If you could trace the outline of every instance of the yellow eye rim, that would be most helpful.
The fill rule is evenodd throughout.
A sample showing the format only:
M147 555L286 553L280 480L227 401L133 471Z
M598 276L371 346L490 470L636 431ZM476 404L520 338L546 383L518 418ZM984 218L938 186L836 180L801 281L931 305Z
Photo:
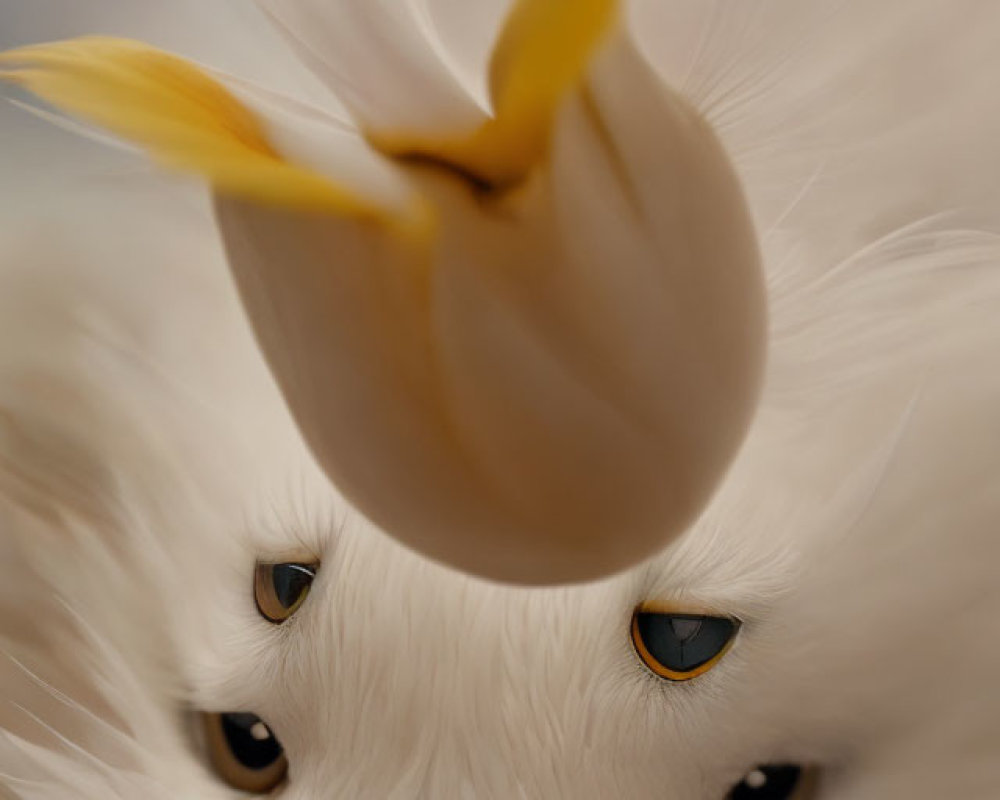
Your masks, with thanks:
M633 646L640 659L648 669L656 675L671 682L687 682L711 671L732 649L741 626L740 621L730 617L734 624L733 634L719 652L707 661L688 671L676 671L662 664L649 650L643 641L638 622L640 614L651 614L695 616L719 616L675 609L667 609L639 605L633 612L630 625L630 635Z

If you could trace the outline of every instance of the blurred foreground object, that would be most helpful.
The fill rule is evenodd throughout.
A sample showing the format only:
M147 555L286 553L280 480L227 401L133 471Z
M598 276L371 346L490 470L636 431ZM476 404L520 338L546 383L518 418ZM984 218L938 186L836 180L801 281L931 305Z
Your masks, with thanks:
M707 122L657 78L617 25L617 4L606 0L523 0L514 6L495 45L488 73L492 114L479 107L427 42L379 9L371 17L385 28L387 51L361 52L334 40L317 64L355 117L353 126L232 80L226 85L188 62L136 42L96 37L15 50L0 57L5 76L54 104L144 146L159 164L202 174L210 182L230 263L259 341L309 445L336 486L385 531L422 552L470 572L509 582L548 583L598 578L650 556L682 532L705 505L739 447L755 408L764 359L765 311L757 247L738 181ZM313 39L339 21L307 2L286 4L276 20L293 32L308 30ZM316 60L316 41L303 47Z

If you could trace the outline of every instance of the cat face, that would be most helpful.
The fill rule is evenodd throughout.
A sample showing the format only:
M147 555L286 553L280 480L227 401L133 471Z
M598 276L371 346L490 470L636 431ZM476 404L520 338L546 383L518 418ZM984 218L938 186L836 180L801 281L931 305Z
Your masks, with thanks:
M716 514L657 562L596 584L546 589L513 588L469 578L412 554L372 528L340 501L310 459L255 349L219 263L196 220L165 215L159 199L128 197L138 222L128 235L80 246L69 282L37 281L44 237L27 236L20 269L8 271L4 320L23 332L17 346L4 351L3 502L5 539L5 680L19 704L4 711L3 770L24 796L71 787L82 796L229 797L235 794L214 765L201 714L245 711L259 716L282 745L289 771L279 790L286 797L577 796L721 797L757 764L811 761L821 747L766 719L777 700L749 690L754 672L781 666L775 615L793 584L794 538L758 523L733 539L726 514ZM687 681L664 679L640 656L632 627L636 609L739 620L712 669ZM278 626L263 617L254 591L257 564L318 564L308 595L292 617ZM145 270L145 280L124 285L106 267L112 249L138 269L150 234L170 243L160 255L177 270ZM93 230L94 220L75 219L81 230Z
M657 564L594 585L536 590L499 586L468 578L407 552L345 510L311 467L304 450L288 447L282 469L243 468L237 452L172 459L138 431L128 444L129 465L104 463L110 443L88 445L25 414L10 422L11 449L19 456L18 481L29 483L57 461L77 468L38 497L55 519L36 518L34 503L8 502L8 517L16 532L22 585L46 601L44 643L56 642L59 655L41 660L42 643L10 634L21 664L73 700L61 708L14 663L7 669L30 696L24 704L37 719L20 719L11 729L44 747L24 768L51 786L94 785L106 796L128 796L139 785L168 796L229 796L223 773L212 767L211 744L199 727L203 712L252 712L280 739L289 768L280 792L287 797L550 795L719 796L758 763L807 756L806 747L783 734L765 742L710 721L769 713L736 690L771 637L766 619L784 591L792 556L780 545L737 556L719 549L720 531L709 527ZM663 679L639 653L631 623L638 609L737 619L742 624L711 670L688 681ZM263 616L254 576L257 563L317 564L308 594L293 615L279 626ZM171 430L166 451L182 442L203 449L187 419L182 430ZM60 746L43 724L78 743L94 760ZM100 722L75 703L92 709L96 697Z
M941 208L995 208L993 71L992 11L979 3L976 19L937 3L913 4L905 27L889 4L856 4L826 28L827 11L773 2L766 9L647 2L663 25L645 25L646 38L724 135L760 221L772 319L771 351L763 402L747 441L710 507L676 544L641 567L594 584L521 590L464 577L395 545L337 497L304 448L243 319L203 205L130 184L114 199L95 192L58 199L70 212L36 227L4 224L0 281L0 797L97 799L240 798L219 765L234 737L211 741L203 714L254 714L244 730L253 742L280 741L288 775L271 792L281 798L556 797L720 800L734 789L782 791L780 772L752 773L757 766L791 764L818 768L798 789L821 800L988 798L996 795L1000 694L996 690L997 536L997 240L977 216L924 219ZM702 616L739 622L709 670L682 681L668 646L636 635L636 611L677 615L679 638ZM281 626L262 617L255 588L258 564L317 564L307 597Z
M3 471L5 570L4 684L18 703L6 709L0 763L12 789L31 799L72 790L82 797L235 797L219 761L237 739L206 737L203 714L253 714L282 746L288 774L272 791L284 798L462 796L724 798L736 786L759 792L758 765L818 766L816 797L935 796L945 786L967 786L969 797L992 776L964 743L973 730L989 741L990 665L981 636L992 609L986 560L991 502L982 492L986 463L969 457L986 417L971 392L925 388L917 406L910 391L883 389L830 409L820 396L801 425L776 403L764 410L719 496L691 532L656 560L598 583L543 589L509 587L469 578L407 551L364 522L337 497L310 459L255 349L221 269L190 222L158 232L177 271L147 271L146 280L120 288L100 248L75 268L80 280L59 290L33 282L30 258L22 275L8 275L6 318L25 334L5 356ZM680 671L667 648L636 635L636 610L686 620L699 616L739 621L709 670L683 681L658 675L655 654ZM274 625L276 596L261 596L259 565L300 564L316 568L308 593L289 619ZM943 661L928 656L927 629L946 632L956 651L980 656ZM945 516L915 512L911 497L958 497ZM926 448L966 469L943 483L939 468L913 455ZM107 247L141 256L148 231L137 228ZM961 737L941 721L962 708ZM178 346L191 326L209 337ZM954 416L956 397L966 397L968 414ZM146 220L156 210L129 199ZM786 773L769 772L773 792ZM152 316L153 297L169 300Z
M589 586L532 590L485 584L417 558L360 523L333 519L290 540L287 533L258 538L254 547L232 558L236 565L216 588L217 613L195 681L194 706L213 711L251 711L265 721L284 748L289 765L289 797L452 795L460 791L498 796L609 795L622 792L636 796L720 796L758 763L804 755L801 741L731 738L709 720L762 713L750 697L740 700L735 690L768 639L765 611L776 601L790 558L778 549L748 562L755 567L719 592L732 555L713 560L697 545L646 569ZM688 681L663 679L639 656L631 630L633 613L640 606L691 614L738 618L743 625L712 671ZM319 564L308 595L293 617L279 626L264 619L251 601L254 562ZM683 752L703 753L705 760L671 758ZM701 544L719 540L707 532Z
M832 497L822 498L810 470L835 457L830 438L814 436L815 455L792 458L776 435L751 445L716 504L681 543L644 567L593 585L538 590L504 587L461 576L401 549L353 516L302 505L261 523L225 561L234 565L216 588L215 615L200 648L199 669L191 673L193 707L214 712L252 711L283 745L289 771L283 790L291 797L386 796L603 796L723 798L758 765L796 764L821 768L820 787L801 785L797 796L844 797L902 790L919 798L922 786L984 781L964 768L960 741L936 726L946 708L976 703L990 657L949 660L946 680L926 652L925 624L947 629L973 653L987 654L978 632L990 613L975 566L993 508L970 508L959 525L971 538L943 545L937 522L915 520L908 496L930 476L907 467L908 425L930 438L944 417L930 398L921 421L897 416L877 447L853 451L859 472ZM712 668L690 680L665 680L639 645L632 620L637 609L739 620L739 629ZM288 621L274 626L252 602L255 563L318 563L308 596ZM934 753L925 771L900 751ZM967 708L963 727L974 729L986 719ZM888 500L871 498L876 485ZM757 481L769 475L769 493Z

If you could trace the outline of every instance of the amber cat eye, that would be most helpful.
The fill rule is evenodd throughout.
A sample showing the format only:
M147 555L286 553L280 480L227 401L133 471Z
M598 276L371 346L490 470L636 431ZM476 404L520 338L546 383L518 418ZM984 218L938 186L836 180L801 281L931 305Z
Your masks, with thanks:
M637 653L648 668L659 676L672 681L687 681L705 673L714 667L728 651L740 626L738 621L728 617L678 613L663 613L640 608L633 615L631 627L632 640Z
M239 790L251 793L268 792L283 781L287 773L288 763L281 745L268 726L254 713L203 713L202 719L209 760L219 776L229 785Z
M290 618L304 603L316 574L318 568L318 564L292 563L269 564L258 563L255 570L254 591L256 605L261 615L270 622L280 624Z

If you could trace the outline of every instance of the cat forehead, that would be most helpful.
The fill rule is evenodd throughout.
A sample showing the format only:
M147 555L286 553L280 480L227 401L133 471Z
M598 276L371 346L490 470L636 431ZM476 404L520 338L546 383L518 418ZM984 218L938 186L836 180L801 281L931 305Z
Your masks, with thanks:
M449 604L462 609L471 601L501 608L537 609L548 616L571 616L596 604L607 605L617 616L640 605L748 617L759 615L787 589L797 556L790 524L773 525L777 512L762 506L728 508L724 497L675 544L641 566L593 583L540 588L502 585L467 576L409 551L375 528L337 496L321 476L302 472L280 489L255 495L255 511L246 513L239 528L240 548L229 557L239 558L244 576L253 562L321 562L322 583L330 584L331 604L336 605L340 596L373 593L391 603L388 586L405 587L406 604Z
M333 582L335 592L365 592L372 575L392 576L393 581L429 595L487 597L492 605L546 605L551 614L568 613L592 597L619 610L644 603L752 618L764 614L789 586L801 544L811 536L808 527L824 524L796 475L801 465L800 442L794 439L781 443L764 424L752 436L707 510L678 541L644 564L603 581L548 590L505 587L464 576L408 551L370 524L337 493L278 408L260 419L276 418L274 435L263 437L260 452L234 457L235 500L227 511L231 545L218 556L231 561L245 580L254 561L322 561L323 583Z

